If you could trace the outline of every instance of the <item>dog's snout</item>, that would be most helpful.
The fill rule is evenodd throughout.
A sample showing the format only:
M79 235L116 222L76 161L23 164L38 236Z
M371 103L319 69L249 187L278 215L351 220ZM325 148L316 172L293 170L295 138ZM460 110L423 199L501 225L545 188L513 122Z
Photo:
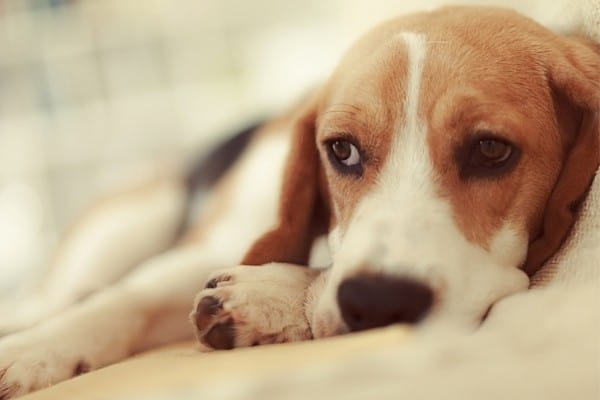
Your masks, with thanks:
M365 275L344 279L338 289L337 298L343 319L351 331L357 331L389 325L395 323L416 323L427 313L433 302L433 292L426 286L412 279Z

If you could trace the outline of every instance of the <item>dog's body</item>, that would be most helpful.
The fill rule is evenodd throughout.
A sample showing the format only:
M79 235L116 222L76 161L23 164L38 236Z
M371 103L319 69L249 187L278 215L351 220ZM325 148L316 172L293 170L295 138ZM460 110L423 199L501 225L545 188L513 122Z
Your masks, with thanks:
M201 344L218 349L323 337L395 323L433 325L445 320L460 326L476 326L496 301L528 287L528 277L557 250L567 234L599 163L600 55L594 45L582 39L560 37L518 14L500 9L453 8L396 19L373 30L353 47L329 81L297 109L259 129L241 156L204 199L198 221L177 239L190 200L189 179L173 177L103 203L68 235L57 257L55 268L39 298L6 330L34 326L0 340L0 398L28 392L119 360L141 350L191 336L188 317L192 297L198 292L191 317ZM327 233L332 266L324 271L296 266L306 265L315 238ZM130 275L119 278L142 262ZM256 268L234 265L264 265Z

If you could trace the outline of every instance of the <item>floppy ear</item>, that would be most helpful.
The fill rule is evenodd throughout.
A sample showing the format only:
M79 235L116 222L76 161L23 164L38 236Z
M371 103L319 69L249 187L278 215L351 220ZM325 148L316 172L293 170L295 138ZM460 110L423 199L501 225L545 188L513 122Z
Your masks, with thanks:
M582 39L566 39L565 46L559 54L553 56L549 69L549 80L554 96L558 122L566 136L564 140L567 147L562 170L549 199L544 212L540 235L531 242L524 270L531 276L557 251L567 236L577 216L578 209L585 197L600 164L600 50L597 44L587 43Z
M250 265L259 265L271 262L282 262L306 265L314 238L327 229L328 213L325 207L320 190L322 179L315 135L316 101L312 100L291 122L291 145L284 173L282 189L279 204L279 219L276 227L262 236L259 240L254 243L243 259L243 264Z

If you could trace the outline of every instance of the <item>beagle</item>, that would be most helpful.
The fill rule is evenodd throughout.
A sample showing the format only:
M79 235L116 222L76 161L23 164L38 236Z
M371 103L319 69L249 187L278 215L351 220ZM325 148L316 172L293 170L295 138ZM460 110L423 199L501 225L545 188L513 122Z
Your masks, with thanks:
M577 209L600 164L600 47L582 38L560 36L514 12L502 9L457 7L401 17L382 24L361 38L347 53L326 83L291 112L248 133L229 146L236 149L251 140L224 175L212 174L209 180L195 174L147 185L100 204L68 234L57 256L52 274L20 318L0 328L19 332L0 339L0 399L16 396L113 363L141 350L188 337L193 333L187 321L192 298L197 292L190 319L202 347L220 349L311 339L399 323L427 326L441 322L475 328L495 301L528 288L529 279L560 246L575 220ZM325 234L329 256L328 269L306 268L311 251ZM195 223L178 232L193 198L203 204ZM216 179L211 192L204 190Z

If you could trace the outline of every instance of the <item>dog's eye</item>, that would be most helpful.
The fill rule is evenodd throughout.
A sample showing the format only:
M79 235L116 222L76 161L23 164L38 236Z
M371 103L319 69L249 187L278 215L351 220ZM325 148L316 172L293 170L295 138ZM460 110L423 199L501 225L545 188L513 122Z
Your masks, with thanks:
M519 158L520 152L518 148L507 141L490 132L485 131L476 135L457 149L457 160L461 166L460 174L463 179L474 178L497 177L509 171L516 165Z
M362 172L362 164L361 155L358 147L348 140L340 139L335 139L326 144L330 160L332 164L339 172L346 173L352 173L360 175Z
M335 140L331 145L332 150L335 157L339 162L347 166L351 166L356 165L360 163L360 155L356 146L349 142L344 140Z
M471 155L469 162L472 166L482 166L492 168L501 165L509 159L512 153L512 146L505 142L494 139L481 139L476 143Z

